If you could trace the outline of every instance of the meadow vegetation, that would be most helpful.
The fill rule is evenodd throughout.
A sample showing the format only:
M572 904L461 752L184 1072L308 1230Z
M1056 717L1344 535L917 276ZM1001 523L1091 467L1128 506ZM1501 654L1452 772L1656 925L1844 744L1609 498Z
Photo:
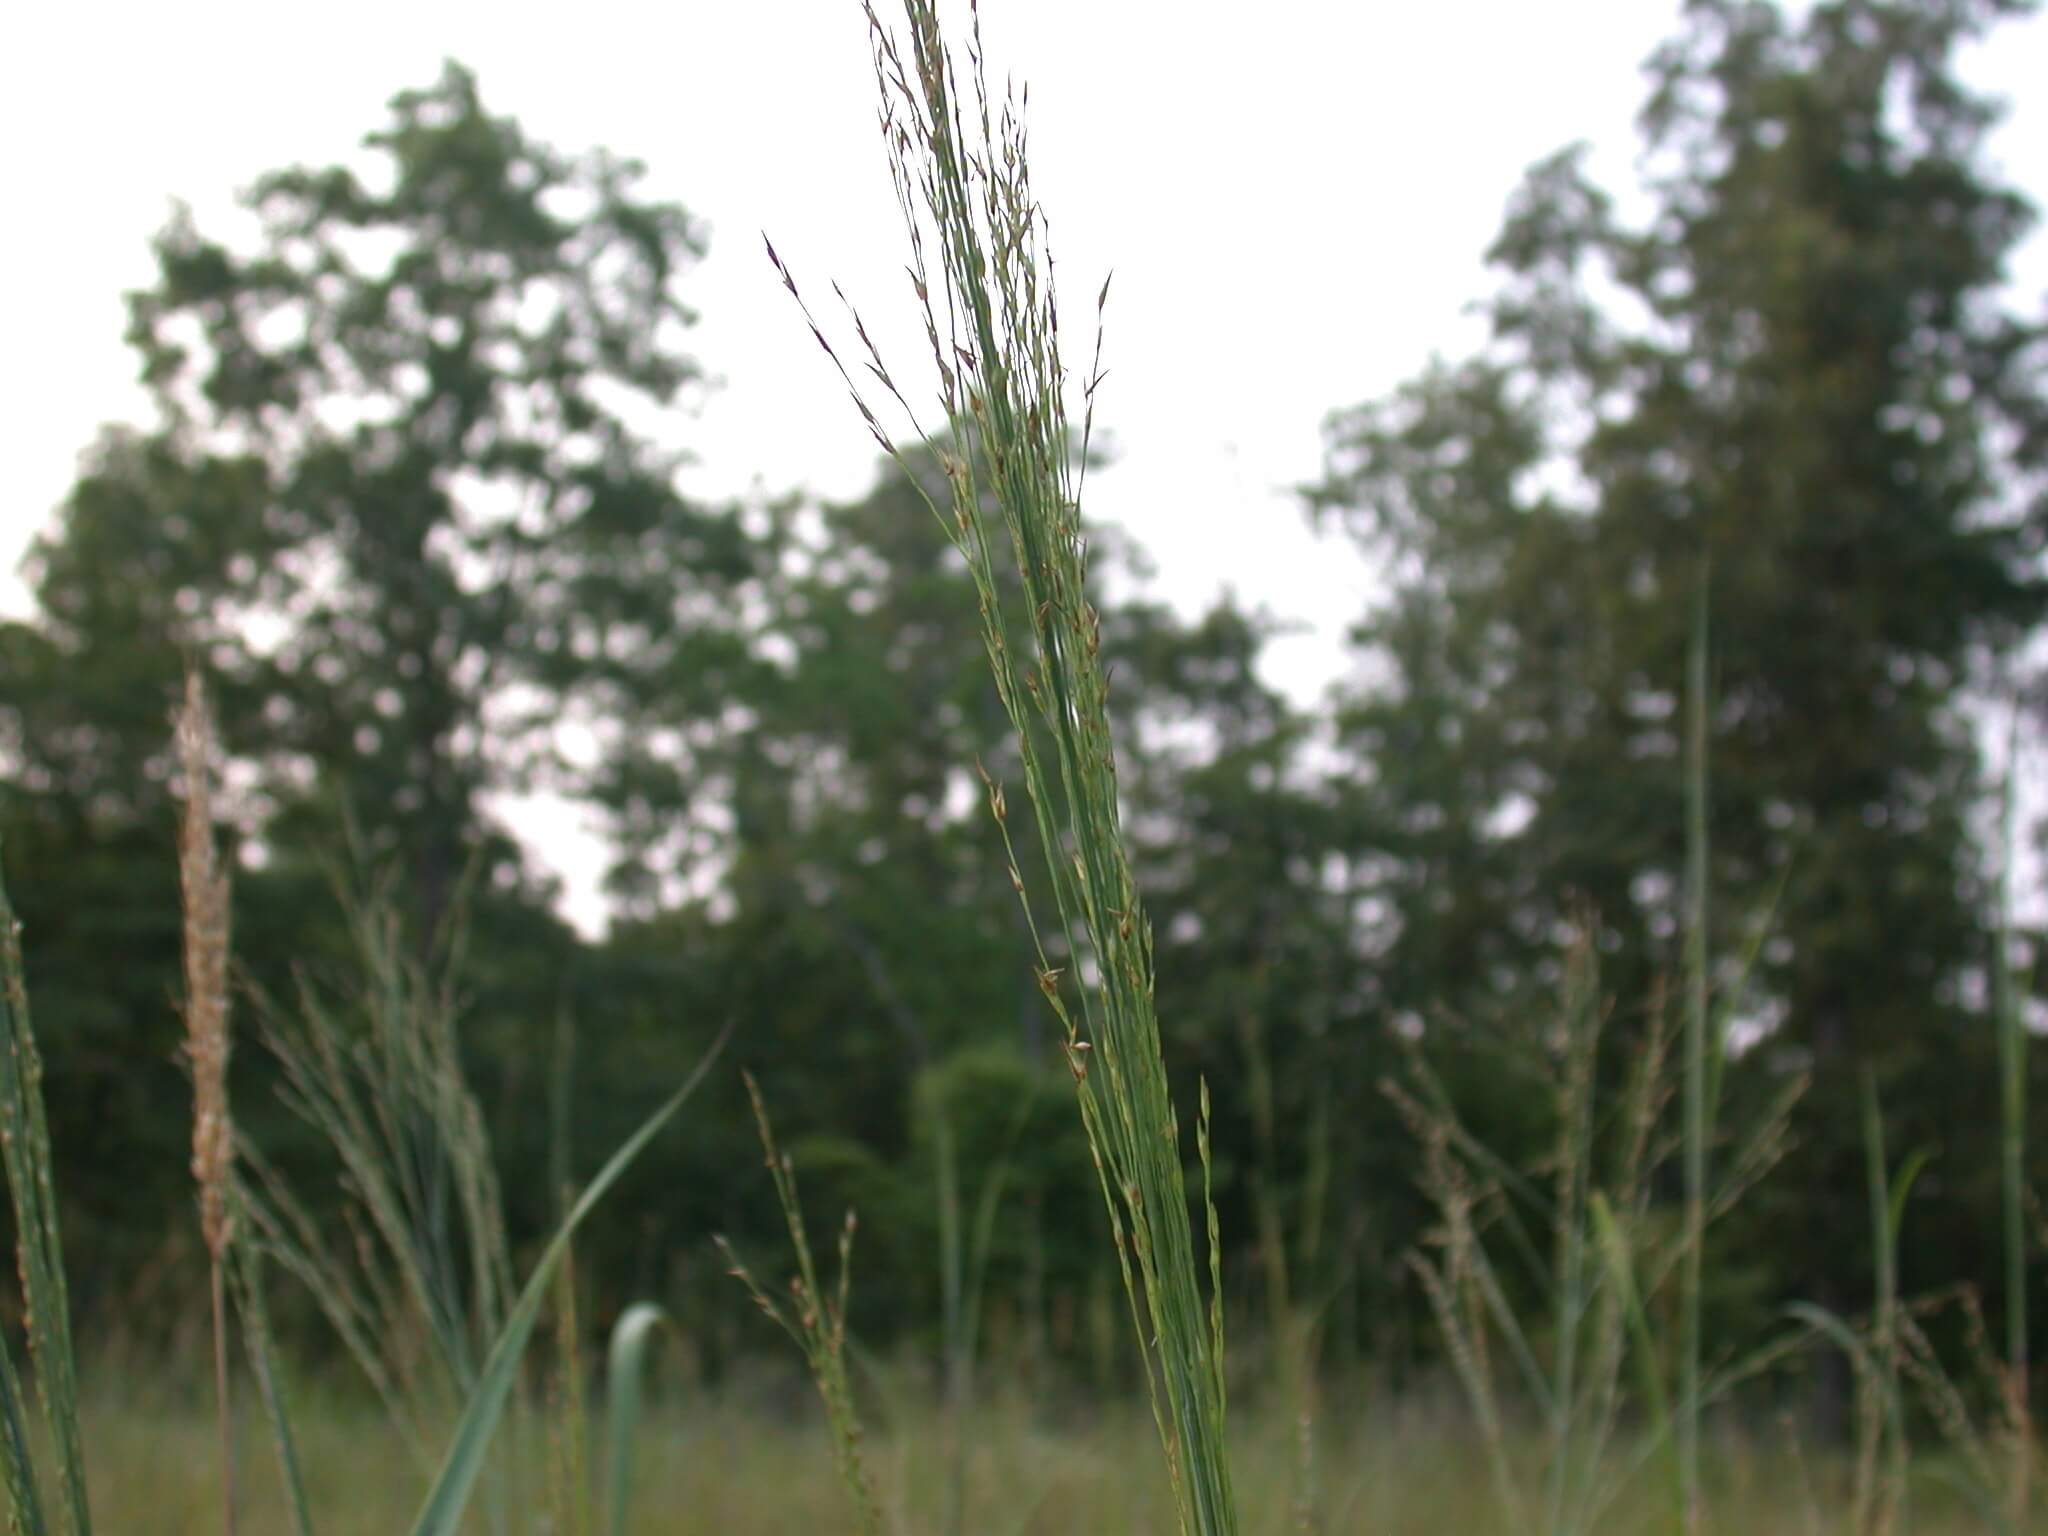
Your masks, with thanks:
M21 1287L0 1354L0 1467L17 1531L297 1532L966 1531L2007 1532L2048 1531L2029 1333L2045 1241L2027 1100L2042 1069L2015 895L2015 713L1998 847L1970 842L1981 769L1957 679L1987 656L2009 664L2044 600L2026 565L2043 511L1987 504L2000 443L2021 475L2048 455L2048 405L2024 365L2043 338L1985 298L2025 211L1973 169L1984 115L1940 63L1985 18L1961 3L1698 4L1653 68L1652 147L1692 159L1656 229L1625 230L1569 154L1541 165L1509 214L1489 353L1335 419L1315 508L1380 542L1398 579L1359 637L1395 681L1340 696L1325 733L1257 681L1263 623L1226 605L1199 623L1106 596L1084 515L1109 283L1095 290L1090 369L1072 380L1019 93L992 90L977 8L952 46L932 0L907 0L901 29L867 8L886 144L938 402L924 402L860 317L814 312L794 255L766 254L891 467L866 503L729 518L682 504L600 398L620 384L666 402L695 372L633 338L678 310L664 283L700 238L680 211L640 208L616 159L565 160L482 113L466 74L397 101L398 192L294 171L257 195L388 311L399 287L484 331L503 320L429 237L384 280L351 271L329 220L404 223L448 177L583 187L586 225L511 202L563 324L526 344L598 459L531 436L483 353L437 339L431 389L295 460L112 442L73 503L77 543L41 551L49 630L0 633L26 684L0 735L26 858L7 870L76 955L59 899L139 900L65 839L104 853L175 802L175 948L188 1113L174 1163L192 1242L171 1339L109 1301L100 1231L69 1270L59 1211L121 1208L69 1193L63 1124L89 1123L75 1078L45 1074L30 998L37 954L0 889L0 1128ZM241 280L251 306L312 303L309 274L236 259L178 226L136 327L159 383L191 364L169 321L206 314L216 354L200 386L227 441L296 407L364 335L313 312L306 351L265 363L218 290ZM615 817L625 918L601 946L566 941L481 809L495 779L545 770L549 713L604 706L642 746L562 769ZM497 443L484 468L551 489L540 519L467 535L510 595L479 605L449 567L402 565L463 525L446 459L476 431ZM109 643L147 638L169 569L210 624L240 601L313 616L282 649L194 631L103 671ZM392 536L352 589L300 581L318 509L355 497L342 537ZM176 675L173 754L54 705L61 676L134 724ZM311 824L348 827L339 921L305 919ZM177 531L255 484L214 581ZM104 964L51 968L64 1049L105 1019L79 1000ZM1592 507L1529 488L1563 422ZM237 773L267 819L253 859L222 850ZM510 724L466 658L495 646L531 708ZM1630 285L1652 317L1632 334L1592 304L1600 280ZM585 239L622 254L604 284L560 254ZM1324 781L1306 770L1316 743L1352 754ZM717 894L673 894L701 859ZM743 1327L749 1302L796 1346Z

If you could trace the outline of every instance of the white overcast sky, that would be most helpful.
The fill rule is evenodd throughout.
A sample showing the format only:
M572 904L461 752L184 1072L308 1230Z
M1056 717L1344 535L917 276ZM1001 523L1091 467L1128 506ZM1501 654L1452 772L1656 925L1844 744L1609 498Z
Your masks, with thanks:
M1115 435L1119 461L1091 480L1090 513L1126 525L1154 556L1164 594L1192 607L1225 588L1311 627L1275 650L1273 676L1306 699L1336 671L1341 633L1372 590L1371 572L1346 547L1310 537L1289 487L1316 475L1323 414L1378 393L1474 336L1464 309L1488 284L1480 257L1525 166L1571 140L1591 140L1604 182L1630 180L1643 57L1675 24L1679 0L1439 0L1418 4L984 0L984 33L993 65L1031 83L1032 162L1068 301L1079 311L1114 267L1100 423ZM5 291L0 611L26 611L15 562L58 503L101 422L148 419L122 339L122 292L151 278L147 243L176 197L192 203L202 229L232 229L232 193L275 165L349 158L397 89L431 84L448 56L476 69L487 105L565 151L603 144L648 162L650 193L679 200L710 224L711 254L682 284L702 318L692 349L722 385L676 434L700 459L691 487L706 494L804 487L855 495L873 473L873 447L761 255L766 230L817 304L838 277L895 357L918 354L857 0L552 5L363 1L344 7L201 3L18 6L0 65L0 125L13 148L0 291ZM2012 101L1992 148L2000 173L2048 207L2048 17L2006 26L1966 59L1966 76ZM2015 270L2015 304L2048 303L2048 240L2037 233Z

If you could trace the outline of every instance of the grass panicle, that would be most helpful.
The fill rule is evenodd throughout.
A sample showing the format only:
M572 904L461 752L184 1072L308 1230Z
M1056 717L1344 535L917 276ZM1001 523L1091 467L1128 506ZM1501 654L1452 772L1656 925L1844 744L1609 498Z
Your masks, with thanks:
M851 1273L851 1251L858 1224L853 1210L847 1212L839 1235L837 1284L829 1291L821 1284L797 1192L794 1164L777 1146L765 1101L751 1073L744 1076L765 1158L785 1220L798 1270L788 1283L789 1301L785 1307L762 1285L724 1236L715 1239L733 1277L743 1284L761 1311L796 1340L824 1404L832 1434L835 1464L855 1510L857 1530L864 1536L881 1536L881 1508L863 1454L863 1433L847 1363L847 1303Z
M1096 1162L1182 1530L1208 1536L1238 1528L1224 1435L1226 1392L1217 1325L1221 1299L1203 1297L1177 1119L1167 1083L1153 998L1152 940L1122 836L1099 617L1091 601L1080 501L1100 368L1100 318L1109 284L1098 293L1096 358L1086 385L1078 448L1071 432L1046 219L1031 187L1023 97L991 95L976 9L961 71L931 0L906 0L907 41L866 8L881 99L880 122L909 243L908 271L940 384L944 430L927 430L853 311L863 373L943 466L949 494L932 509L967 565L979 595L982 636L998 693L1017 738L1023 780L1053 893L1050 915L1024 904L1036 940L1038 982L1057 1016ZM771 243L768 254L883 450L909 466L876 405L828 338ZM988 780L990 802L1010 852L1012 882L1025 897L1000 783ZM1020 655L1006 603L1019 601L1028 642Z
M201 1231L209 1262L215 1392L222 1485L223 1527L228 1536L235 1535L236 1492L230 1391L227 1295L233 1204L233 1128L228 1102L230 881L218 858L210 791L219 747L199 673L187 672L184 701L176 719L175 736L184 785L184 806L179 828L178 859L182 903L185 1047L193 1088L192 1170L198 1191Z
M459 1043L456 951L434 973L410 950L391 899L374 890L346 905L361 975L336 987L301 979L296 1009L261 1001L262 1037L281 1068L285 1102L333 1153L346 1193L347 1240L338 1242L270 1161L244 1139L249 1217L269 1255L304 1286L426 1466L437 1425L451 1418L477 1387L483 1353L506 1326L514 1282L494 1158L483 1115L464 1074Z

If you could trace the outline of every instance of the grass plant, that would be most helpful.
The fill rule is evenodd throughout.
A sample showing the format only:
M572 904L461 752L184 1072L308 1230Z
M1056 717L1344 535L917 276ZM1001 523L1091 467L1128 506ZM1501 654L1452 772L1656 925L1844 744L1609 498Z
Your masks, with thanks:
M266 1256L303 1285L426 1467L438 1432L477 1388L483 1355L505 1325L515 1286L493 1154L483 1115L464 1074L458 1036L458 947L434 971L412 951L389 896L374 889L345 901L360 974L337 985L302 977L295 1008L259 999L262 1038L282 1070L285 1102L332 1152L346 1195L346 1242L315 1216L312 1205L259 1149L244 1142L250 1224Z
M1017 737L1023 779L1053 896L1050 915L1032 906L1010 836L1004 786L987 779L991 808L1010 848L1011 874L1036 939L1038 980L1057 1017L1098 1169L1181 1530L1208 1536L1237 1530L1225 1435L1221 1278L1214 1207L1209 1202L1209 1296L1203 1296L1178 1123L1165 1072L1152 988L1152 943L1122 835L1099 620L1090 599L1080 501L1100 358L1086 385L1079 455L1074 451L1045 218L1032 190L1022 99L990 94L977 10L965 50L966 90L932 0L906 0L907 43L866 6L881 99L880 119L908 239L910 272L940 383L943 430L927 430L853 312L865 371L945 469L949 504L931 508L969 568L979 595L984 643L998 693ZM883 450L910 468L881 415L827 338L771 243L768 253ZM1003 595L1013 577L1030 643L1019 656ZM1197 1143L1206 1160L1206 1094Z
M1674 1041L1665 997L1652 998L1618 1104L1602 1105L1596 1093L1609 1003L1602 994L1590 913L1566 954L1557 1012L1532 1038L1527 1071L1546 1088L1556 1129L1548 1185L1497 1156L1463 1120L1418 1047L1410 1080L1388 1089L1423 1150L1423 1186L1438 1212L1433 1251L1410 1256L1478 1428L1506 1527L1563 1536L1600 1529L1639 1472L1652 1461L1667 1468L1672 1525L1691 1532L1707 1521L1701 1471L1701 1426L1706 1407L1793 1347L1786 1339L1708 1373L1702 1364L1700 1318L1707 1230L1777 1161L1786 1144L1789 1112L1804 1083L1796 1078L1717 1162L1718 1100L1728 1022L1768 926L1760 923L1717 1010L1710 992L1707 942L1707 633L1703 587L1690 648L1687 695L1684 1020ZM1545 1454L1533 1470L1512 1453L1515 1400L1534 1417ZM1684 1204L1675 1232L1660 1217L1654 1196L1675 1159ZM1645 1418L1650 1431L1627 1455L1617 1454L1632 1412ZM1676 1341L1661 1337L1656 1318L1677 1314ZM1680 1101L1677 1131L1667 1128L1672 1098Z
M77 1376L57 1205L54 1166L41 1087L42 1068L30 1017L19 922L0 883L0 1160L4 1162L15 1226L17 1260L35 1393L54 1469L55 1497L45 1496L31 1444L22 1375L10 1349L0 1344L0 1476L4 1476L12 1521L28 1536L90 1536L92 1525L83 1439L79 1421Z
M1301 1201L1302 1216L1290 1242L1279 1195L1278 1141L1271 1060L1260 1011L1248 1008L1239 1019L1239 1040L1257 1160L1250 1192L1266 1309L1267 1345L1274 1355L1274 1383L1295 1427L1295 1452L1288 1501L1291 1523L1298 1533L1322 1528L1316 1453L1317 1379L1324 1306L1322 1299L1302 1294L1319 1273L1331 1173L1331 1121L1327 1079L1318 1082L1307 1134L1308 1160Z
M881 1513L862 1447L863 1433L847 1362L847 1299L851 1276L851 1251L858 1223L849 1209L839 1232L837 1282L829 1292L821 1283L797 1191L793 1162L777 1146L767 1106L750 1073L745 1079L765 1158L786 1223L798 1269L788 1284L790 1300L786 1308L763 1286L725 1238L716 1239L734 1277L741 1281L761 1311L797 1341L822 1399L831 1430L834 1463L852 1503L860 1536L881 1536Z
M227 1093L227 1068L230 1051L228 978L230 887L218 858L212 815L211 783L218 749L202 683L196 672L189 672L176 734L185 793L178 848L183 915L186 1051L194 1093L192 1170L198 1190L202 1237L208 1254L215 1398L218 1421L223 1530L233 1536L236 1528L235 1462L231 1420L227 1287L233 1199L233 1129Z
M1686 673L1684 959L1676 1011L1653 998L1612 1102L1599 1087L1615 1050L1590 916L1563 956L1557 1009L1527 1030L1528 1068L1548 1093L1554 1140L1541 1170L1512 1167L1461 1114L1421 1048L1389 1096L1414 1133L1437 1225L1411 1260L1477 1434L1418 1395L1397 1415L1317 1416L1315 1270L1330 1187L1328 1104L1312 1134L1304 1229L1291 1250L1280 1215L1272 1085L1257 1017L1244 1020L1244 1061L1257 1155L1252 1200L1283 1407L1261 1419L1227 1423L1220 1236L1203 1084L1192 1149L1204 1179L1198 1221L1153 998L1153 944L1126 847L1081 502L1102 342L1072 430L1045 220L1031 187L1022 99L990 93L977 11L964 54L949 48L933 0L907 0L903 38L867 7L882 121L941 402L929 429L848 307L861 355L848 367L771 246L768 252L880 444L923 485L876 405L883 400L945 471L931 510L974 578L988 663L1011 729L1045 881L1026 881L1003 782L982 771L1100 1181L1150 1419L1098 1400L1057 1423L1012 1397L987 1403L987 1434L969 1437L981 1308L1008 1147L968 1212L945 1095L934 1088L944 1371L935 1405L906 1392L886 1438L865 1434L852 1375L847 1305L855 1221L848 1212L828 1287L758 1086L745 1082L797 1270L783 1295L724 1250L757 1305L796 1339L823 1402L821 1427L698 1400L687 1412L645 1407L650 1347L666 1317L650 1304L628 1308L610 1338L602 1524L624 1536L635 1496L732 1533L829 1524L819 1462L836 1472L860 1536L927 1530L961 1536L971 1507L996 1511L999 1532L1178 1529L1185 1536L1233 1536L1241 1528L1233 1453L1266 1530L1757 1531L1825 1528L1803 1447L1708 1446L1707 1410L1798 1340L1708 1368L1702 1322L1710 1228L1779 1158L1796 1080L1737 1138L1719 1124L1725 1043L1755 946L1716 995L1709 943L1708 644L1704 585ZM456 1536L481 1488L494 1532L534 1519L562 1536L593 1529L579 1305L570 1254L580 1226L699 1086L719 1045L577 1193L571 1185L568 1021L558 1035L552 1177L562 1200L554 1232L521 1277L485 1118L463 1071L453 940L438 969L419 960L386 900L350 907L362 975L340 992L314 985L260 1014L291 1105L332 1151L347 1203L338 1226L235 1131L229 1105L229 883L214 843L211 786L218 749L196 678L179 717L186 1044L194 1088L192 1158L210 1287L212 1412L80 1389L19 929L0 887L0 1149L14 1214L28 1361L0 1339L0 1466L14 1527L28 1536L90 1536L95 1496L119 1530L280 1529L370 1530ZM2004 891L1993 970L2000 1084L2004 1337L1995 1343L1977 1299L1902 1297L1897 1246L1923 1153L1891 1161L1875 1076L1861 1083L1875 1296L1867 1319L1794 1309L1855 1366L1858 1415L1841 1526L1849 1536L1972 1528L2027 1531L2037 1455L2028 1403L2026 1057ZM270 1324L267 1278L280 1269L303 1285L362 1379L354 1391L300 1381L290 1406ZM1993 1415L1938 1357L1923 1318L1954 1300ZM1949 1499L1920 1495L1909 1432L1916 1407L1937 1425L1954 1465ZM524 1358L552 1303L560 1358L552 1402L532 1398ZM549 1458L493 1452L506 1421L551 1418ZM278 1450L275 1464L237 1469L237 1427L260 1414ZM362 1465L407 1457L427 1490L364 1491ZM703 1448L634 1473L642 1425ZM255 1400L231 1395L230 1302L242 1329ZM1127 1476L1133 1448L1150 1437L1164 1450L1164 1484ZM89 1470L86 1421L111 1449Z
M759 1362L721 1384L699 1383L665 1353L651 1380L637 1430L646 1454L634 1471L631 1530L649 1536L769 1536L853 1530L823 1411L790 1413L787 1374L765 1374ZM1146 1409L1129 1399L1048 1398L991 1377L969 1466L971 1502L985 1536L1160 1536L1177 1526L1170 1488L1146 1472L1156 1434ZM1449 1384L1425 1383L1363 1410L1333 1381L1319 1423L1324 1529L1336 1536L1527 1536L1502 1518L1491 1488L1486 1453ZM112 1381L85 1370L83 1423L94 1451L93 1505L106 1529L160 1536L212 1536L220 1528L211 1462L212 1412L186 1385L159 1372ZM1839 1489L1849 1474L1839 1454L1765 1413L1743 1430L1713 1424L1701 1447L1709 1529L1727 1536L1854 1536ZM403 1465L406 1451L373 1401L343 1378L309 1377L300 1391L309 1493L322 1516L321 1536L386 1536L409 1529L418 1495L404 1480L364 1476L365 1466ZM943 1536L948 1498L942 1397L906 1389L897 1413L866 1439L883 1529L893 1536ZM1294 1435L1286 1413L1249 1401L1232 1416L1234 1466L1249 1532L1286 1536ZM1633 1476L1606 1508L1600 1536L1669 1536L1674 1518L1666 1480ZM1913 1536L1984 1536L1998 1529L1972 1500L1931 1481L1914 1503ZM245 1470L243 1524L250 1531L289 1530L291 1520L274 1463L253 1460ZM1547 1454L1540 1426L1511 1411L1505 1448L1518 1477L1534 1477ZM1617 1477L1643 1450L1632 1431L1613 1448ZM237 1410L243 1436L262 1430L253 1403ZM904 1364L905 1377L930 1380L923 1361Z

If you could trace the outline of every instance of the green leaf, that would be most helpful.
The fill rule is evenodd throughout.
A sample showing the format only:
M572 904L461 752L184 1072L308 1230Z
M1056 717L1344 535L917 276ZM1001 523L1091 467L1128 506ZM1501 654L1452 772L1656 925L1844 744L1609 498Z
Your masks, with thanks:
M1887 1209L1887 1240L1893 1244L1897 1244L1902 1227L1905 1204L1915 1180L1933 1158L1933 1149L1922 1147L1909 1154L1894 1176Z
M666 1311L654 1304L642 1302L628 1307L613 1329L608 1351L607 1394L609 1403L606 1506L609 1536L623 1536L629 1504L633 1438L640 1415L647 1352L658 1326L674 1326Z
M568 1251L572 1234L700 1084L732 1031L729 1023L685 1082L611 1157L570 1211L542 1255L492 1349L458 1425L444 1461L413 1528L413 1536L455 1536L513 1384L521 1356L543 1306L554 1273Z

